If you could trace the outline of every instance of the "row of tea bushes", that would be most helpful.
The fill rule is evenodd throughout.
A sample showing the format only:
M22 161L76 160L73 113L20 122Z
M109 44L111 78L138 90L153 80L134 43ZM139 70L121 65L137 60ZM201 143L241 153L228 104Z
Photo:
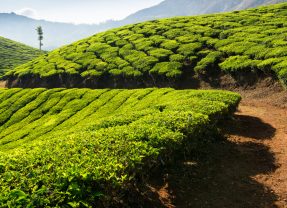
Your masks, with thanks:
M235 93L220 91L208 91L161 89L116 90L64 89L53 89L49 90L41 89L0 89L0 207L109 207L115 205L121 201L128 202L128 193L135 189L134 185L143 183L142 177L147 176L152 169L164 162L170 161L179 152L183 152L187 146L195 144L202 139L209 140L205 136L211 133L216 125L217 121L234 112L240 100L240 96Z
M107 31L58 49L48 54L16 68L12 71L6 74L6 80L27 77L39 77L43 79L67 75L96 80L103 78L113 81L120 79L134 79L140 82L144 79L154 80L167 79L171 81L179 80L184 76L190 75L192 70L200 74L205 74L215 69L220 69L225 73L237 74L252 71L274 73L283 83L287 84L286 76L287 34L286 24L287 20L286 12L287 4L283 3L259 8L212 15L206 15L191 17L180 17L158 20L125 26L120 28ZM185 74L186 68L189 73Z

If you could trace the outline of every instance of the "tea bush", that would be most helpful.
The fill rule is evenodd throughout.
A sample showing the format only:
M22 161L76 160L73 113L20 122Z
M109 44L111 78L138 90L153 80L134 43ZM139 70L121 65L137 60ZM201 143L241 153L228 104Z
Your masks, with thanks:
M211 90L207 91L162 89L117 90L63 89L53 89L49 90L41 88L37 89L0 89L0 207L112 207L121 201L127 202L128 198L127 194L135 190L134 184L140 185L152 169L173 158L178 150L183 151L189 145L195 144L203 139L209 139L205 135L212 132L218 120L234 112L240 100L240 96L235 93Z

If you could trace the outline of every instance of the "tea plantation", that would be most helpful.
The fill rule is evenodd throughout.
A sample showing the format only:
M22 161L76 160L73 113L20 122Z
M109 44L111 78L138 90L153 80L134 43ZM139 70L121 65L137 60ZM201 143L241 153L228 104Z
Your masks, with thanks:
M19 43L2 37L0 37L0 77L7 71L12 69L37 57L43 54L44 53L39 50Z
M0 207L112 207L124 202L131 192L135 191L137 186L144 183L144 178L155 168L170 161L177 155L181 154L200 141L208 140L215 130L217 121L233 113L241 99L238 94L224 91L183 90L179 91L170 88L156 89L119 90L63 89L15 89L0 89Z
M33 87L38 86L53 87L57 86L68 87L91 87L96 88L115 87L135 87L158 86L162 83L168 83L163 86L169 86L185 77L198 76L204 76L213 73L225 73L233 75L251 72L270 75L278 79L283 83L287 85L287 3L228 13L190 17L180 17L153 21L130 25L104 32L59 49L18 67L6 74L6 79L16 86Z

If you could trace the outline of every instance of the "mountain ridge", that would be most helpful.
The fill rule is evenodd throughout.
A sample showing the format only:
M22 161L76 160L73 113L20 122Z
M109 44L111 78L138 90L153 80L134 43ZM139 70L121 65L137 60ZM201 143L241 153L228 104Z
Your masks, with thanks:
M220 0L216 1L212 0L204 0L200 1L194 0L166 0L155 6L145 9L139 11L135 13L130 15L122 21L128 23L132 23L133 20L142 21L152 20L158 18L165 18L177 16L190 16L202 14L209 14L223 12L238 10L242 10L259 6L264 5L286 2L286 0L236 0L232 1Z
M76 25L71 23L52 22L45 20L38 20L28 17L20 15L13 13L0 13L0 29L1 27L0 36L1 36L20 42L24 43L31 46L36 47L38 43L37 38L37 34L35 30L37 26L42 26L44 33L44 49L48 50L56 48L63 45L68 44L77 40L96 33L99 29L93 25L83 24Z
M200 1L192 0L166 0L155 6L141 10L129 16L122 20L116 21L110 20L100 24L78 24L54 22L43 20L37 20L24 16L18 15L14 13L0 13L0 29L1 27L0 36L1 36L35 47L38 45L35 29L37 26L41 25L44 31L44 49L48 51L90 36L96 33L104 31L108 29L114 28L130 24L156 19L178 16L190 16L194 15L215 13L238 10L269 4L284 2L286 2L287 0L236 0L232 1L220 0L216 1L210 0L204 0Z

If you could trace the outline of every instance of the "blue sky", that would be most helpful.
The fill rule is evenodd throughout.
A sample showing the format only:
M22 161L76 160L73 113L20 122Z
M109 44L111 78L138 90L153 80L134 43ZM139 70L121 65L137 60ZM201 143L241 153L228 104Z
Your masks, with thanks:
M0 0L0 12L13 12L38 19L44 19L54 21L77 23L97 23L112 19L116 20L121 19L141 9L149 7L155 5L159 3L164 0Z

